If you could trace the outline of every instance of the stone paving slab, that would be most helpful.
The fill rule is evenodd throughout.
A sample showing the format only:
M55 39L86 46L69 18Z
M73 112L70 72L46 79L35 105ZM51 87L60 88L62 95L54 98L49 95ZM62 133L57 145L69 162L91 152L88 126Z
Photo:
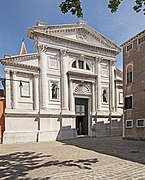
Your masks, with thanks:
M13 179L34 180L43 180L47 179L54 180L120 180L145 180L145 141L138 141L124 140L120 137L96 138L88 138L80 138L58 142L47 142L12 144L0 144L0 179L3 180Z

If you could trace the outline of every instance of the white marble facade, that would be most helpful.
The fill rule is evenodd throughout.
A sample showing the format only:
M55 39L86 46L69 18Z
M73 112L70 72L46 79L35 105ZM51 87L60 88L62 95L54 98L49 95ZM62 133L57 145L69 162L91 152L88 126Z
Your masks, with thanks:
M51 26L38 22L37 25L28 30L28 34L29 38L33 39L36 49L36 53L28 54L22 54L1 59L1 63L4 64L6 81L5 82L6 98L5 121L5 130L3 138L3 143L9 143L35 141L43 141L67 139L75 138L79 135L97 136L97 137L114 135L121 132L119 124L121 124L123 102L122 93L122 72L116 68L116 56L120 51L121 48L90 27L83 21L77 22L79 23L67 25L56 25ZM114 123L118 123L114 127ZM19 85L21 81L22 86Z

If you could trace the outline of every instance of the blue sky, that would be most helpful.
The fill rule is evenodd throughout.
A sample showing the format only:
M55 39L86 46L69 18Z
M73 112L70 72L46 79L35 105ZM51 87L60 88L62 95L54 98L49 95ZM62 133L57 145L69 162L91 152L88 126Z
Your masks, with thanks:
M30 27L36 24L36 21L41 21L45 22L50 25L55 24L60 24L75 23L79 20L77 17L73 16L69 13L64 15L60 12L59 7L61 0L5 0L1 0L0 13L0 58L3 58L4 54L16 55L19 54L22 39L24 38L28 53L34 52L33 40L28 39L27 34L28 27ZM106 37L120 45L130 38L135 35L141 31L145 29L145 16L141 13L135 13L132 9L135 0L129 1L124 1L119 8L118 12L112 14L107 7L108 0L82 0L82 5L85 17L81 18L89 23L87 24ZM117 58L118 62L117 63L118 67L122 68L122 55L120 54ZM3 69L0 65L0 75L4 76L3 75Z

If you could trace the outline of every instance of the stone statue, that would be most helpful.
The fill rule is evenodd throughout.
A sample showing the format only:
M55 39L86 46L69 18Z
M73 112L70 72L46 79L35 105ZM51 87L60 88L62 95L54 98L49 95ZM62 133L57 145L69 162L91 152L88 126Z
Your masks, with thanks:
M57 84L53 83L52 86L52 99L57 99L57 91L58 87L57 89Z
M103 98L103 102L107 103L107 93L106 89L103 89L103 95L102 93Z

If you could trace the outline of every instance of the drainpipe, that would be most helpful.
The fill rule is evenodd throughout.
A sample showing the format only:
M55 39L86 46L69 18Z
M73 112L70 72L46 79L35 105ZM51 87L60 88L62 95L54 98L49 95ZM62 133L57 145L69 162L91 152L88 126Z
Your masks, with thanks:
M109 114L110 128L110 137L112 134L111 130L112 126L112 108L111 95L112 97L111 84L112 77L111 68L111 60L109 63Z

